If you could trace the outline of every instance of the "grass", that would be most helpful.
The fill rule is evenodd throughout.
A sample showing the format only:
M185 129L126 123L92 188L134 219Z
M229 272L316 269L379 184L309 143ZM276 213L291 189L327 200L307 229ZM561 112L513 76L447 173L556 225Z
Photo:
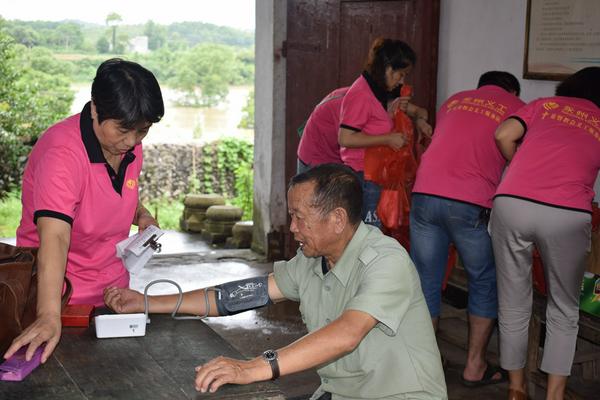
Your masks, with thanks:
M4 238L7 237L16 237L16 230L19 224L21 216L21 203L20 199L21 195L20 191L8 192L8 196L0 202L0 237Z
M154 201L144 205L157 219L161 229L172 230L180 230L179 220L183 213L184 206L182 201L178 199L161 199L158 201Z
M7 197L0 202L0 237L15 237L17 228L19 224L21 216L21 204L20 199L21 195L20 191L9 192ZM182 216L184 207L182 201L178 200L163 199L145 205L151 213L158 216L158 221L162 229L175 230L180 230L179 223L179 218Z

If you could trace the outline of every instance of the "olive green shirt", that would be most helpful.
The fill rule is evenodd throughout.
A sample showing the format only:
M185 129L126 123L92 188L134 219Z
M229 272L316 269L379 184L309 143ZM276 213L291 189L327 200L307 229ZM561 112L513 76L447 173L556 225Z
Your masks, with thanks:
M417 272L406 251L393 239L383 235L379 229L361 223L336 265L324 276L322 268L322 257L308 258L299 251L293 259L287 262L277 262L274 266L274 278L281 293L290 300L299 301L301 314L309 332L320 329L339 317L347 310L358 310L369 314L379 322L363 339L354 351L317 369L322 383L320 389L332 393L332 399L447 399L445 380L431 319L425 302Z

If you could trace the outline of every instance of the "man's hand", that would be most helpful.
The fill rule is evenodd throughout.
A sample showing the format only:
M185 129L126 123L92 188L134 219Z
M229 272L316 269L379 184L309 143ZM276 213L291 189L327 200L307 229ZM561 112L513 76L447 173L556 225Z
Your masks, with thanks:
M138 292L130 289L113 287L104 288L104 301L107 306L117 313L129 313L144 312L144 295Z
M387 135L387 145L393 149L398 150L403 147L406 143L406 137L403 133L394 132Z
M41 358L41 362L45 363L59 342L61 334L61 322L60 315L41 315L14 340L4 355L6 359L12 356L18 350L22 347L29 344L26 354L26 360L30 361L34 353L37 348L44 343L47 343Z
M426 120L421 118L417 118L416 123L416 127L421 136L428 137L426 138L431 138L433 130L431 126Z
M203 393L208 392L214 393L221 386L228 383L233 384L247 384L259 381L270 379L272 373L270 367L267 362L259 358L248 361L237 360L221 356L195 368L196 373L195 384L196 390Z

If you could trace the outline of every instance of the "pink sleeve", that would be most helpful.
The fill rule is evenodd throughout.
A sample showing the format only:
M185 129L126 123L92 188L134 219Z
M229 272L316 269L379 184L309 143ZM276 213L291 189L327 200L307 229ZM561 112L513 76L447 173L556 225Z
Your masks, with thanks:
M34 215L36 219L40 216L50 216L65 220L71 224L80 200L83 186L82 167L74 153L64 148L51 148L39 159L34 173L35 181L33 189L33 197Z
M526 125L525 127L529 126L532 121L539 110L541 103L542 99L538 99L531 102L522 107L510 116L510 118L515 118L519 120Z
M356 91L350 90L344 98L341 105L340 118L340 126L357 131L362 131L369 119L370 109L368 102L361 94Z

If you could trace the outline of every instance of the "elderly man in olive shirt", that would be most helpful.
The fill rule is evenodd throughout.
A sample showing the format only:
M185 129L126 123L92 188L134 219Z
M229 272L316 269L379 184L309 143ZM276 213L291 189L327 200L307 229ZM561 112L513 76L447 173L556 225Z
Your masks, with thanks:
M405 250L394 240L383 235L377 228L368 226L361 222L361 186L353 172L346 167L334 164L323 164L292 178L288 194L288 207L291 218L290 230L301 246L297 254L291 261L274 263L274 272L264 279L265 286L259 281L237 287L265 288L265 297L274 302L286 300L299 301L301 314L310 333L278 351L270 350L251 360L238 360L220 357L196 368L196 390L213 392L226 383L243 384L270 379L316 367L322 383L311 399L447 399L446 386L439 352L417 272ZM222 289L217 285L216 291L209 289L207 298L203 289L185 293L180 311L192 314L218 316L226 309L216 295ZM118 312L134 312L143 310L143 295L127 289L108 288L105 294L105 303ZM177 300L177 295L150 297L150 312L172 312ZM245 310L263 305L260 300L251 300ZM236 302L236 312L245 306Z

